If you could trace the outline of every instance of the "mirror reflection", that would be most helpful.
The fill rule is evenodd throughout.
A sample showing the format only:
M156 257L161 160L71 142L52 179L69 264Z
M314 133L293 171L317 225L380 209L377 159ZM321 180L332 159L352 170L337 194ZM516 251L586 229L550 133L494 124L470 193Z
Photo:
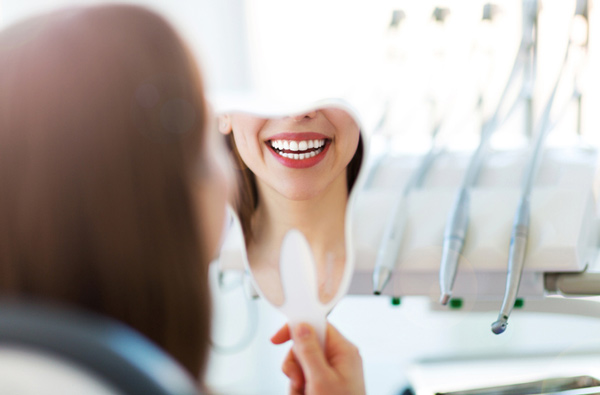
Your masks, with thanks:
M267 117L241 112L222 114L218 118L219 131L224 134L237 172L237 192L233 204L243 231L249 266L256 284L264 296L273 304L282 305L284 297L279 274L280 248L284 235L291 229L296 228L304 234L310 245L315 259L320 301L326 303L335 296L344 272L346 259L345 218L348 196L356 180L362 161L363 148L359 125L354 116L346 109L331 106L315 108L305 112L276 117Z

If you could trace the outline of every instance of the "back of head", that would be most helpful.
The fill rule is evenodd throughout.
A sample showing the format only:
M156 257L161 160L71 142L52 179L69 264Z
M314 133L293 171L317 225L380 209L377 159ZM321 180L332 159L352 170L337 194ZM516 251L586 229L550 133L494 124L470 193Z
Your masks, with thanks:
M0 237L0 294L49 299L82 306L118 319L141 331L177 358L196 376L201 372L208 342L209 304L206 277L207 255L197 223L197 211L193 193L201 187L203 138L206 116L201 82L195 62L174 30L160 16L135 6L98 6L63 10L22 22L0 33Z

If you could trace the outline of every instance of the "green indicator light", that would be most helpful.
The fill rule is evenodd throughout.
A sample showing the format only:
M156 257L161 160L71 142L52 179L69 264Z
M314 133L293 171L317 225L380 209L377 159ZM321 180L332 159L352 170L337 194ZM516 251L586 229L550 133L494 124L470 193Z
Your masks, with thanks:
M401 304L401 300L400 297L392 297L391 302L391 304L395 306L399 306Z
M517 298L519 299L516 299L514 306L514 308L522 308L524 305L524 300L521 298Z
M458 298L454 299L454 298L450 300L450 308L453 309L458 309L462 308L463 304L463 303L462 299Z

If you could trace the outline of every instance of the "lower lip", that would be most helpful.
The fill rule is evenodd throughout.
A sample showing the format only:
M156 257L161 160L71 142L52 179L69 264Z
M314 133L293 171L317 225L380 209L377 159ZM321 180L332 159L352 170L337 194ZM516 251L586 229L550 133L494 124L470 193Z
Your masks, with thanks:
M276 150L267 143L267 147L274 156L277 161L287 167L291 168L300 169L313 167L323 160L329 148L331 141L327 141L321 152L313 157L302 159L292 159L285 157L281 156Z

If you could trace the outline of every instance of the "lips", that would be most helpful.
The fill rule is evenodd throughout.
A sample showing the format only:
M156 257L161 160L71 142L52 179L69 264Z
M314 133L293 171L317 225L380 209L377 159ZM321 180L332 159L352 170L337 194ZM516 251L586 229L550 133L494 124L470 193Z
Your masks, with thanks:
M284 165L293 168L305 168L314 166L324 158L325 154L329 147L331 140L325 136L317 133L283 133L271 137L266 143L270 150L278 161Z

